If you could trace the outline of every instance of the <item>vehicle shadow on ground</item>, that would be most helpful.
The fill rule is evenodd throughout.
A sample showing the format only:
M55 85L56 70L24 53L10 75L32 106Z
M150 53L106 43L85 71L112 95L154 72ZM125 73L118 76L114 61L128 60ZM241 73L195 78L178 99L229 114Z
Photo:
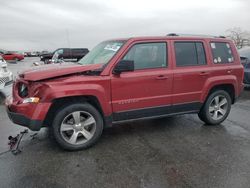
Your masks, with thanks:
M193 131L199 134L206 136L214 134L215 133L224 135L227 131L223 125L213 126L207 126L194 115L182 115L178 116L170 117L148 120L138 121L113 125L113 127L104 129L102 135L100 139L96 144L86 150L103 150L102 148L111 148L115 145L120 144L125 142L129 144L133 142L133 140L137 141L139 139L143 137L147 139L154 138L160 139L159 137L166 137L163 139L168 140L168 135L170 142L175 136L180 137ZM48 138L47 147L57 149L55 150L62 152L66 152L57 145L51 132L48 129ZM179 135L180 130L182 130L181 136ZM77 152L84 152L85 150L81 150Z

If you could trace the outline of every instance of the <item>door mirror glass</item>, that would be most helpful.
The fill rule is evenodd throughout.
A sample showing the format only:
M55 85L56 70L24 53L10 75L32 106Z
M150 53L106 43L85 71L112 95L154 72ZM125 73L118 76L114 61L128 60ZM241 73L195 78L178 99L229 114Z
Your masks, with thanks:
M119 74L123 72L135 71L134 70L134 61L130 60L122 60L118 62L113 71L114 74Z

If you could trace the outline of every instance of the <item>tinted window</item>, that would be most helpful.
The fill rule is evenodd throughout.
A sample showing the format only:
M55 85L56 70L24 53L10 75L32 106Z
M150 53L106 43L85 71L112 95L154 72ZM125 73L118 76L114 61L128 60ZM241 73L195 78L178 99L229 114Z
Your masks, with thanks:
M198 44L198 42L194 44L196 44L197 55L198 59L198 63L201 64L206 64L206 57L204 48L202 43L199 42Z
M175 46L176 64L178 66L184 66L199 65L206 64L206 58L204 48L202 43L200 42L175 42Z
M73 49L73 51L72 49L73 53L84 53L86 51L83 49Z
M215 64L222 63L230 63L234 61L234 60L231 48L229 44L230 43L220 42L213 42L211 43L210 43L213 55L213 61Z
M166 43L144 43L142 44L138 44L134 45L124 57L123 59L126 60L134 60L135 70L153 68L166 67L167 65L167 47Z

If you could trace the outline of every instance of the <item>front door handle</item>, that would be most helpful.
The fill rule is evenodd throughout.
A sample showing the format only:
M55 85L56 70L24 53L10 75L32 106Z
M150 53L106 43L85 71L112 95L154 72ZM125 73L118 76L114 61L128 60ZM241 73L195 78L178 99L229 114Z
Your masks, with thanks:
M162 75L160 75L155 78L158 80L164 80L168 79L168 76Z
M209 72L202 72L198 75L202 76L206 76L209 75Z

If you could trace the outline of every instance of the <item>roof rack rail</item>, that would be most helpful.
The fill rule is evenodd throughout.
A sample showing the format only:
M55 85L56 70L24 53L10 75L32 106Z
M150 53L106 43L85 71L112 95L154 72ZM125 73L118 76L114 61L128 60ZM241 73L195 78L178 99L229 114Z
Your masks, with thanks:
M218 36L218 38L227 38L224 36Z
M165 36L180 36L175 33L170 33Z
M224 36L217 36L209 35L195 34L182 34L170 33L165 36L188 36L192 37L190 36L197 37L204 37L219 38L227 38Z

